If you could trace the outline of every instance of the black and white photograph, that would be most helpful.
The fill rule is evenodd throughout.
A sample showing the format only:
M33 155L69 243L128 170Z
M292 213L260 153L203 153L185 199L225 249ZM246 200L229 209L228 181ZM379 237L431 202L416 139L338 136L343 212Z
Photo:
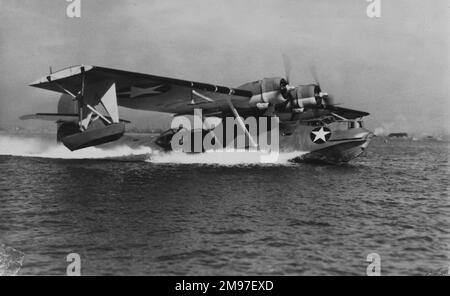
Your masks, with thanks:
M428 1L412 0L166 0L0 0L0 276L158 276L172 279L165 291L179 295L250 292L279 294L281 276L450 276L450 2L445 0Z

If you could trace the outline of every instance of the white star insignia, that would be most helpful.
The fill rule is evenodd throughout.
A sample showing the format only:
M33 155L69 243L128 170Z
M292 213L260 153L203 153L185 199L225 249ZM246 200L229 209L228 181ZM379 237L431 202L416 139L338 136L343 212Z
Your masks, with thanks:
M326 132L322 126L319 131L312 131L315 137L313 141L314 142L315 142L320 139L325 142L326 142L326 140L325 136L331 133L332 132L327 131Z

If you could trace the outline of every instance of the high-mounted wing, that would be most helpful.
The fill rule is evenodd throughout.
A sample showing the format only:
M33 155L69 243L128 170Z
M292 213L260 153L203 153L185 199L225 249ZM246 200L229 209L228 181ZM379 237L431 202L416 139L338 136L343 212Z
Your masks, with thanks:
M182 114L192 113L194 108L201 108L207 113L220 112L224 110L228 110L227 99L231 99L234 106L238 109L251 109L248 99L254 95L250 91L222 86L172 78L139 73L94 66L83 65L79 66L73 66L53 73L34 82L32 86L63 93L72 93L75 97L82 88L82 75L84 75L87 90L92 85L107 82L115 83L116 92L118 105L135 109Z
M370 115L370 113L362 111L356 110L340 107L334 107L333 113L337 114L347 119L355 119L363 117Z

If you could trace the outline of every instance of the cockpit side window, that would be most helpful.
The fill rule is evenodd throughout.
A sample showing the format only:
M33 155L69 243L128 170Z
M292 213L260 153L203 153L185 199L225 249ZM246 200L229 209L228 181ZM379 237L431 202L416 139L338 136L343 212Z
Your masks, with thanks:
M349 121L348 125L349 127L349 129L358 128L362 128L363 126L363 122L360 120L356 120L352 121Z
M322 126L323 124L321 121L315 120L314 121L310 121L310 125L315 127Z

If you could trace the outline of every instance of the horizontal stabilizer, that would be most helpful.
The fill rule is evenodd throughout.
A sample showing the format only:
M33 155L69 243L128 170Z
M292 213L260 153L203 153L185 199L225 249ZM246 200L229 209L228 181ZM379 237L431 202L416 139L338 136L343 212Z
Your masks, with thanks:
M19 118L22 120L28 120L32 119L43 120L58 122L73 122L77 123L79 119L79 115L77 114L52 113L36 113L38 114L34 114L24 115ZM130 123L130 121L122 119L118 121L126 123ZM104 116L108 119L111 120L111 118L107 116Z
M27 120L34 119L51 121L60 122L78 122L79 117L78 114L67 114L47 113L36 113L38 114L34 114L24 115L19 118L22 120Z

